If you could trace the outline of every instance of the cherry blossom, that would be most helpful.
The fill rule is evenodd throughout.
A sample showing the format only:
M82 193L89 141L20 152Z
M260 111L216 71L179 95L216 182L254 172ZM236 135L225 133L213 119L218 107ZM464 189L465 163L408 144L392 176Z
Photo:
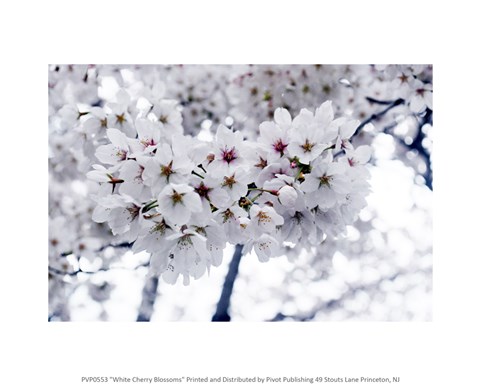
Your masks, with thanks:
M188 223L193 212L199 212L202 210L202 206L200 198L198 194L194 192L194 188L185 184L173 184L173 183L166 186L158 196L158 211L162 214L166 221L174 225L180 226Z
M232 170L245 163L245 159L243 157L244 146L242 133L238 131L234 132L223 125L219 125L215 138L214 147L212 155L212 160L208 165L208 171L216 174L223 175Z

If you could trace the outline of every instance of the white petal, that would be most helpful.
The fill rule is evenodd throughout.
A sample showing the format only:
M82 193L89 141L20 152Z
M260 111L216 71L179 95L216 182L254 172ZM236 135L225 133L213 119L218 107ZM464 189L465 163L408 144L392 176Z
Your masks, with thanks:
M320 183L320 182L319 178L313 175L309 174L305 176L305 180L303 182L300 186L300 189L306 193L313 192L319 189Z
M420 96L418 95L414 95L416 96L413 96L410 102L410 108L414 113L418 113L422 112L425 108L425 103L424 99Z
M351 137L355 132L360 123L358 120L350 120L341 126L339 130L340 136L343 139L347 139Z
M335 204L337 200L337 196L335 192L330 188L326 187L320 189L318 195L317 193L318 202L318 206L323 209L327 209L333 207Z
M364 164L366 164L370 159L372 151L371 147L366 145L363 145L358 147L355 151L355 157L359 163Z
M83 125L84 128L86 132L90 134L94 134L98 132L101 126L99 120L95 118L90 118L84 122Z
M272 208L271 207L271 211L269 213L272 219L275 226L279 226L284 224L284 218L280 215Z
M215 207L220 208L227 208L229 204L230 200L228 193L224 190L219 188L215 188L209 192L209 197L211 202Z
M111 128L107 129L107 135L110 140L114 145L123 149L126 150L128 149L128 144L126 135L119 130L114 128Z
M118 150L113 144L106 144L108 145L103 145L98 147L95 153L95 156L102 162L106 164L116 164L120 161L120 157L118 155L117 157Z
M330 175L342 174L346 172L346 167L344 163L332 163L328 165L328 167L327 174Z
M191 240L194 246L195 250L201 257L205 259L209 257L210 255L206 247L206 239L202 237L203 238L196 236L191 236Z
M260 262L267 262L272 255L274 249L277 247L278 243L275 238L264 234L254 243L254 248L258 258Z
M102 223L108 220L108 216L109 216L111 210L98 205L95 208L92 215L92 220L98 223Z
M187 193L183 196L182 201L186 208L193 212L198 212L202 211L202 205L200 197L197 193L193 192L189 193Z
M143 139L151 139L153 136L154 127L153 123L149 120L140 118L135 121L135 127L138 133L138 137L140 140Z
M99 182L107 182L110 180L105 171L99 171L95 170L87 173L86 175L88 179Z
M274 143L277 139L281 137L281 132L279 128L275 123L271 122L262 122L259 127L260 135L263 140L267 143L270 144Z
M191 211L188 209L183 205L179 203L177 203L170 211L170 215L168 212L168 208L164 214L165 219L170 222L180 226L188 223L190 219L191 215Z
M333 120L334 117L334 113L332 105L332 101L327 101L323 103L322 104L322 105L316 109L315 114L315 120L320 124L322 128L326 128Z
M308 208L311 209L315 208L318 204L318 198L319 190L317 190L314 192L305 194L304 196L305 200L305 203Z
M288 126L292 123L292 119L290 114L287 109L283 108L277 108L274 113L274 119L279 125L284 126Z
M171 147L167 144L165 143L160 146L157 147L157 153L156 151L155 157L161 165L169 165L173 158L173 155Z
M341 194L345 194L351 191L351 184L346 177L340 175L338 176L334 176L333 180L331 182L331 186L334 191Z
M425 91L424 95L424 99L425 103L429 109L433 109L433 93L428 91Z
M168 284L174 285L176 282L178 278L179 274L178 272L170 269L172 267L169 267L162 275L163 280Z
M145 185L151 186L157 181L160 176L160 166L155 160L151 159L145 165L144 169L142 173L142 178L144 181Z
M297 116L293 119L293 123L292 123L294 127L298 127L300 129L305 129L305 126L307 126L311 125L314 121L314 116L312 112L304 108L303 108Z
M220 124L217 129L216 136L216 140L219 142L223 143L229 139L233 134L232 130L231 130L224 125L222 124Z

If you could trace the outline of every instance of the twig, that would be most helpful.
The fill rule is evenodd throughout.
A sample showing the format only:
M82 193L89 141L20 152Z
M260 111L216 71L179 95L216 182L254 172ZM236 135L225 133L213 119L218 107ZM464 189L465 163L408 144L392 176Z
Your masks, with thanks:
M80 268L77 270L70 272L65 271L60 269L49 266L48 268L49 272L59 275L66 276L74 276L80 273L90 274L94 274L100 272L104 272L113 270L117 269L128 270L132 270L129 268L121 267L103 268L93 271L87 271L83 270ZM134 269L135 270L136 270L142 267L146 267L150 264L148 262L137 265Z
M425 148L422 143L425 136L421 128L426 124L432 124L432 111L429 109L427 109L426 113L418 123L418 128L416 136L410 144L407 144L404 139L399 137L393 133L389 133L397 142L403 146L408 150L416 150L419 156L421 156L426 166L426 170L423 176L425 180L425 185L431 190L433 190L433 174L431 164L430 155ZM386 134L387 132L384 130Z
M393 101L385 102L380 101L367 97L366 99L370 101L375 100L375 102L379 104L383 104L387 103L387 107L377 113L373 114L368 118L361 123L357 128L354 134L354 135L358 133L363 127L375 120L376 120L384 115L389 111L395 107L404 104L405 100L400 98Z
M123 243L113 244L107 244L102 246L98 249L93 252L100 252L110 247L115 248L130 248L133 246L134 242L121 242ZM70 251L64 252L60 254L60 257L65 257L70 255L74 253L74 251L72 250Z

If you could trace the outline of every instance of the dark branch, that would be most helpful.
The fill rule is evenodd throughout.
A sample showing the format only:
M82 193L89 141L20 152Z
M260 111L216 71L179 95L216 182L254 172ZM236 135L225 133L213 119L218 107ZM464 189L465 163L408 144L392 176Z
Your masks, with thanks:
M395 107L404 104L405 100L400 98L393 101L385 102L380 101L367 97L367 100L370 101L375 100L375 102L379 104L383 104L387 105L387 107L377 113L373 114L368 118L365 120L358 126L354 135L358 133L362 128L373 121L377 120L378 119L384 115L389 111Z
M74 276L80 273L92 274L98 272L103 270L101 269L100 269L96 271L84 271L81 269L69 272L62 270L49 266L48 268L49 272L57 275L68 276Z
M367 95L366 100L373 104L385 105L389 105L394 103L398 100L380 100L370 97L369 98Z
M239 266L241 259L242 255L243 245L236 244L235 251L229 267L228 273L227 273L220 298L217 304L217 308L215 313L211 321L216 321L227 322L231 320L229 313L230 302L233 291L234 284L239 272Z
M397 142L403 146L408 150L413 150L417 151L418 155L422 158L426 166L426 170L423 176L425 180L425 185L431 190L433 190L433 173L431 165L430 153L426 150L422 143L425 137L425 135L422 130L422 127L426 124L432 124L432 116L433 112L429 109L427 109L423 117L419 120L418 125L417 133L415 137L411 143L407 144L403 138L399 137L393 133L388 132ZM387 132L384 130L386 134Z
M109 268L105 267L94 271L87 271L83 270L80 268L77 270L70 272L65 271L60 269L49 266L48 268L49 272L50 272L57 275L67 276L74 276L80 273L91 274L96 274L94 273L109 271L115 269L120 269L124 270L130 268L118 267ZM134 269L136 269L135 270L142 267L147 267L150 263L148 262L137 265Z
M121 242L123 243L115 244L109 244L105 245L98 249L98 252L100 252L110 247L117 248L130 248L133 246L134 242Z
M149 322L153 313L154 306L156 302L159 279L157 276L152 276L146 278L145 284L142 291L142 301L140 306L138 315L136 321L139 322Z
M113 244L107 244L102 246L98 249L93 252L100 252L110 247L115 248L130 248L133 246L134 242L121 242L123 243ZM70 255L74 253L73 251L67 251L69 252L64 252L60 254L61 257L65 257Z
M396 127L397 123L393 123L384 128L383 132L390 135L408 150L416 150L423 159L427 169L423 176L425 180L425 185L431 190L433 190L433 174L431 166L430 155L426 150L422 144L422 142L425 136L422 130L423 125L428 124L432 124L432 110L427 108L425 113L419 121L417 135L411 144L407 144L403 139L395 135L392 130ZM404 104L405 100L401 98L394 100L379 100L370 97L366 97L366 100L372 103L388 106L376 114L373 114L358 126L354 135L359 133L362 128L373 121L378 119L383 116L389 111L395 107Z

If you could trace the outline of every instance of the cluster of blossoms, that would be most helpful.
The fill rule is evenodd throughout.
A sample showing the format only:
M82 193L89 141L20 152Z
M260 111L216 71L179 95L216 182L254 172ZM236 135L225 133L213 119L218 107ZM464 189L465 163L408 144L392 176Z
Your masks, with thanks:
M314 111L303 109L293 118L286 108L274 109L273 120L260 123L257 141L246 140L241 132L218 124L215 135L202 140L197 136L186 135L182 123L182 117L174 100L143 97L142 103L129 97L127 91L119 90L116 103L107 104L108 110L93 108L85 112L83 126L93 137L103 130L107 135L96 141L95 156L102 164L94 164L87 177L99 185L93 198L97 204L93 212L93 221L107 224L118 240L133 243L133 252L146 251L151 254L150 273L161 275L166 282L175 283L181 274L186 285L192 277L197 279L213 266L220 265L227 242L242 245L244 254L254 250L260 262L281 254L286 244L298 253L301 248L315 248L327 237L340 235L366 204L365 197L369 191L367 164L370 157L369 146L352 147L350 140L360 123L345 117L335 118L332 103L327 101ZM135 115L130 112L135 105Z

